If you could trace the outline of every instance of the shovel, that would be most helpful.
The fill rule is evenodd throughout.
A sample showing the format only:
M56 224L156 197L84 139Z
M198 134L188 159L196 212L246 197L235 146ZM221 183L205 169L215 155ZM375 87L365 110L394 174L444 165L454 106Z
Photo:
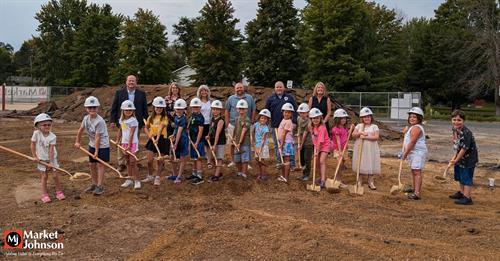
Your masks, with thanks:
M331 192L332 193L339 193L340 191L340 184L341 184L336 178L338 174L340 167L344 157L346 149L347 149L349 140L353 130L353 126L352 124L349 130L347 139L346 143L343 148L340 157L339 156L338 161L337 165L333 179L327 179L325 185L327 187L327 191ZM338 136L336 134L335 136L337 141L338 147L339 149L341 144Z
M364 140L365 139L361 139L360 144L359 142L358 148L359 154L357 164L356 183L355 185L349 185L348 188L350 194L354 194L363 195L364 193L364 188L363 186L359 186L359 178L361 161L362 151ZM364 126L363 124L362 131L364 131Z
M53 166L50 164L43 161L38 161L38 163L50 168L53 168L61 172L65 173L69 175L71 181L83 181L88 180L91 178L90 174L82 172L76 172L75 174L71 174L71 173L61 168ZM0 145L0 149L33 161L35 159L34 158L24 154L8 148Z
M315 184L316 168L317 157L317 153L315 152L314 151L313 168L313 176L312 183L311 185L307 185L306 188L308 190L318 192L321 190L321 187Z
M267 166L262 160L260 155L261 154L257 152L257 147L253 140L253 136L251 133L250 137L250 141L254 149L254 154L255 152L254 158L257 162L265 166ZM261 149L263 146L265 141L263 139L261 142Z
M301 154L299 151L298 156L298 168L302 169L301 160ZM300 145L301 145L301 141L300 137L301 137L300 133L298 133L297 138L297 144Z
M435 179L441 181L439 182L444 183L448 181L448 177L447 177L449 169L450 169L452 165L450 162L445 169L442 176L436 176L434 177Z
M139 160L136 155L131 152L130 151L126 149L115 141L111 139L110 138L110 142L115 145L125 153L131 156L137 161Z
M398 191L402 191L404 188L404 186L401 181L401 176L403 164L404 160L402 156L401 155L400 166L399 164L398 181L398 185L393 185L390 190L390 194L394 194ZM403 140L402 151L404 155L405 148L404 147L404 142Z
M157 151L158 156L157 156L156 160L164 160L166 157L168 160L168 156L167 155L164 157L161 156L161 153L157 144L154 140L152 136L150 139L153 143ZM147 126L147 122L146 119L143 119L143 121L145 125L146 126Z
M232 135L228 133L227 134L229 138L230 138L231 142L233 145L234 146L235 146L237 151L239 152L237 153L240 153L240 149L239 147L234 140Z
M280 156L281 164L284 165L285 165L281 149L279 147L279 141L278 132L277 128L273 129L275 130L276 140L277 140L277 144L274 145L277 146L278 146L278 151ZM289 162L285 164L290 164Z
M198 150L195 146L195 145L192 141L189 135L188 134L188 138L191 145L191 147L193 147L197 155L198 159L202 159L201 158L200 154Z
M209 138L207 137L206 136L206 140L209 146L211 153L214 158L215 164L216 167L220 167L220 165L218 163L217 157L213 150L213 147L211 143Z
M115 168L108 163L104 161L99 158L94 156L95 155L89 152L89 151L84 148L80 146L79 149L86 154L91 157L98 161L100 163L109 168L118 174L119 178L126 179L131 178L128 176L124 176Z
M170 139L169 137L171 152L172 153L174 160L174 162L178 162L179 160L177 159L175 150L172 148L174 147L172 139L174 138L172 136Z

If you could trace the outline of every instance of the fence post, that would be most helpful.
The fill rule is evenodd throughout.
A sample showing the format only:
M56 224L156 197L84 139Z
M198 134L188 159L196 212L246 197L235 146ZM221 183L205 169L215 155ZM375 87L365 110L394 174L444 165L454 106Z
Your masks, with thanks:
M362 105L362 92L358 92L359 94L359 111L361 111Z
M6 100L5 93L6 89L5 87L5 83L3 83L2 86L2 111L5 111L6 107L5 104Z

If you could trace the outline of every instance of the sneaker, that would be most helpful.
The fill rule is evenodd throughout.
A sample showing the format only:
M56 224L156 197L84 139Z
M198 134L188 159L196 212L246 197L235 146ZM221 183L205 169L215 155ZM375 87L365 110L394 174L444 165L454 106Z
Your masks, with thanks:
M195 173L192 173L192 175L185 179L189 180L192 180L198 178L198 177Z
M407 195L408 199L415 200L419 200L421 199L419 195L418 197L418 195L414 193L411 193Z
M212 182L216 182L220 181L220 178L222 177L218 176L211 176L210 179Z
M282 168L282 164L280 163L279 163L275 165L275 169L281 169Z
M339 186L340 188L345 189L349 186L347 185L346 184L341 182Z
M238 171L237 176L245 178L247 178L247 175L246 174L242 172L239 172Z
M177 178L177 176L173 175L169 175L171 176L167 176L166 179L171 181L175 181Z
M92 184L92 185L88 187L88 188L83 191L86 193L93 193L93 192L97 186L94 184Z
M402 192L407 193L413 193L414 192L413 188L408 186L409 187L405 187L402 191Z
M301 179L303 181L308 181L309 180L309 176L307 175L303 175Z
M377 189L373 182L372 182L368 184L368 187L372 190L376 190Z
M56 194L56 198L59 200L64 200L65 198L65 196L63 192L61 191L57 191Z
M197 178L192 180L191 183L193 185L200 185L204 183L204 182L203 178L201 178L197 177Z
M256 178L260 181L266 181L268 179L268 175L266 174L261 174L263 175L260 175Z
M122 188L126 188L134 185L134 181L130 180L132 179L127 179L121 186Z
M146 178L145 178L142 180L140 181L145 183L152 182L156 179L151 175L147 175Z
M174 180L174 184L181 184L182 181L181 178L177 178Z
M94 195L102 195L104 192L104 187L102 186L96 186L95 190L93 192Z
M234 167L236 164L234 162L230 162L227 166L228 167Z
M158 186L160 185L160 176L156 176L154 179L154 181L153 185Z
M462 192L458 191L457 192L449 196L450 199L457 199L457 200L461 199L465 197Z
M137 180L135 181L134 182L134 188L135 190L140 189L141 189L141 182Z
M320 188L322 189L326 188L325 181L320 181Z
M248 165L248 169L251 170L254 168L250 165Z
M281 182L288 183L288 180L284 177L280 175L277 179L277 180Z
M48 194L46 193L44 194L42 194L41 200L43 203L47 203L51 202L51 200Z
M455 204L464 205L473 205L473 202L471 198L466 198L468 197L462 196L464 197L455 201Z

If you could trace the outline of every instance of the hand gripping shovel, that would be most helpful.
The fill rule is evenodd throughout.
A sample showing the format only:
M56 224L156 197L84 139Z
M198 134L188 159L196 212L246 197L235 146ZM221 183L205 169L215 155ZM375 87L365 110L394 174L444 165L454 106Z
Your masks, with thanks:
M79 149L83 152L89 156L93 158L105 166L109 168L114 171L114 172L118 174L119 178L126 179L131 177L128 176L124 176L115 168L108 163L104 161L99 158L94 156L95 155L89 152L89 151L84 148L80 146Z
M265 166L267 166L267 164L266 164L262 161L260 153L258 153L257 147L253 140L253 136L251 133L250 138L250 140L252 145L254 149L254 154L255 152L254 158L257 162ZM263 139L261 142L261 149L264 145L265 141Z
M207 137L206 136L206 140L209 146L210 150L215 162L215 166L217 167L221 167L220 166L218 163L217 157L215 153L214 152L213 147L211 143L209 138Z
M325 185L327 189L330 193L339 193L340 191L340 184L341 184L336 178L338 174L341 165L344 158L345 152L348 146L348 143L353 130L353 126L352 124L349 130L347 139L346 143L343 148L340 157L339 156L338 161L337 165L333 179L327 179ZM341 144L338 136L336 134L335 136L337 141L338 147L336 148L340 148L340 144Z
M401 181L401 176L403 164L404 160L402 155L401 157L400 163L399 167L398 178L398 185L393 185L390 190L390 194L394 194L399 191L402 191L404 188L404 186ZM404 145L404 142L403 140L402 150L403 156L404 154L405 149Z
M91 178L90 174L82 172L76 172L75 174L71 174L71 173L61 168L52 166L52 165L43 161L38 161L38 163L50 168L53 168L61 172L65 173L69 175L71 181L83 181L88 180ZM24 154L11 149L0 145L0 149L1 149L8 152L22 157L28 159L32 161L34 160L34 158Z
M357 167L356 180L356 184L354 185L349 185L348 188L350 194L354 194L363 195L364 193L364 187L359 185L359 178L361 161L362 155L362 151L364 140L362 138L358 146L359 155L358 156ZM364 131L364 126L363 124L362 131Z
M306 185L306 189L312 191L319 192L321 189L321 187L315 184L316 169L317 155L316 151L314 152L313 167L313 175L312 184L310 185Z
M174 149L173 140L172 142L173 138L172 135L169 139L170 143L171 147L170 145L172 156L173 154L173 160L174 162L178 162L179 161L176 156L176 153Z
M130 151L126 149L115 141L111 139L110 138L110 142L115 145L116 145L118 149L120 149L125 153L131 156L137 161L139 160L136 155L131 152Z
M240 153L240 149L239 147L234 140L233 136L232 135L228 133L227 136L228 134L229 139L230 139L232 144L234 145L232 146L235 146L238 153Z
M153 137L152 137L149 139L153 142L153 146L154 145L158 155L156 159L157 160L164 160L169 158L168 154L163 157L162 158L161 153L157 144L157 142L155 142ZM147 123L146 119L143 119L143 123L144 122L146 129Z

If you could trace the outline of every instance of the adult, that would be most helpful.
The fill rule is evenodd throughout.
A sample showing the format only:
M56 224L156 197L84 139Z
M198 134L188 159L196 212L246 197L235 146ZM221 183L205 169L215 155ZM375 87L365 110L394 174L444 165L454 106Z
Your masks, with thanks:
M198 88L197 92L197 96L201 101L201 114L203 115L204 119L203 132L202 141L205 147L205 151L210 151L210 149L207 142L205 141L205 137L208 135L209 131L210 124L212 119L211 110L211 104L212 100L210 96L210 91L208 86L206 85L202 85ZM210 153L206 153L207 163L209 168L213 168L212 159L212 154Z
M147 101L145 92L137 89L137 80L136 76L132 75L128 75L126 79L125 88L120 89L115 92L110 114L110 127L113 129L119 125L119 119L121 115L121 111L120 109L121 105L124 101L129 100L133 102L135 106L136 110L135 111L136 117L139 123L139 129L141 129L144 125L143 119L147 119L148 115ZM125 169L126 162L124 158L121 150L116 150L118 151L117 155L118 159L119 170L122 171Z
M254 100L252 96L245 93L245 89L243 84L239 81L234 87L235 94L231 95L227 100L225 106L225 119L226 133L234 137L235 122L238 115L238 111L236 107L237 102L242 99L246 100L248 104L248 108L247 115L251 122L255 122L256 110L256 105ZM236 164L233 162L234 154L234 146L231 145L230 153L231 157L231 163L227 166L233 166Z
M283 118L282 106L286 103L291 103L293 106L295 111L293 112L292 121L296 126L297 122L297 111L296 113L297 106L296 102L294 98L291 94L285 92L285 87L283 81L277 81L274 86L274 94L269 97L266 101L266 107L271 113L271 134L275 145L279 143L278 142L275 131L279 126ZM276 161L281 162L278 146L275 146L274 147ZM290 162L292 169L295 165L295 158L290 156ZM279 162L275 167L279 168L282 166Z
M175 128L174 119L175 111L174 107L175 101L181 98L181 91L179 87L177 86L176 82L172 82L169 86L168 93L164 98L166 102L166 111L169 122L169 124L167 127L167 135L169 136L173 134Z
M321 82L317 82L313 90L313 94L312 97L310 97L308 102L309 108L317 108L321 111L324 116L323 119L329 135L330 135L329 118L330 120L332 108L332 103L330 99L327 94L325 85Z

